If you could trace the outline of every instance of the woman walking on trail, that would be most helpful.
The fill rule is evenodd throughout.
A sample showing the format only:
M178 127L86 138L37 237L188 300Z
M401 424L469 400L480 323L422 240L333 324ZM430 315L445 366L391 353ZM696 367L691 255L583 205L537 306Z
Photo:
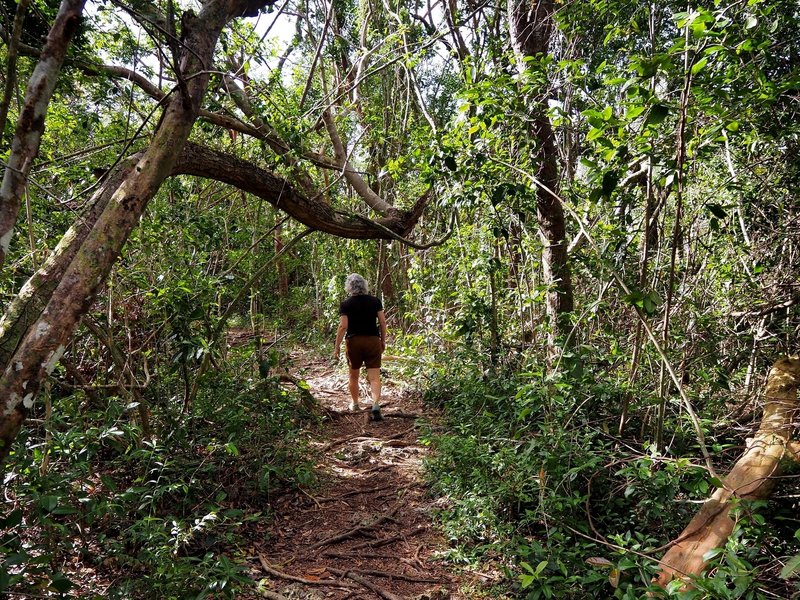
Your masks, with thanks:
M348 276L345 283L345 290L348 296L339 306L340 322L337 330L334 353L334 359L338 362L342 339L346 339L346 355L349 367L349 379L348 386L351 397L350 410L354 411L359 409L359 387L358 382L361 366L366 366L373 404L370 418L377 421L382 419L380 408L381 389L380 370L382 353L385 349L386 331L386 322L382 304L378 298L369 294L367 283L362 276L354 273Z

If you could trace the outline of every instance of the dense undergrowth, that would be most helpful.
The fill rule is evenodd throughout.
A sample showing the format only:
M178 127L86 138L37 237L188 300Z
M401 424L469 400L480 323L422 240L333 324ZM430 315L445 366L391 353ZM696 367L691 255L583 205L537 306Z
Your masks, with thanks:
M707 598L791 598L800 591L789 561L800 549L796 502L789 482L771 501L735 504L736 527L726 546L709 555L708 577L697 581L697 589L681 592L674 586L665 591L650 584L666 545L682 531L715 485L699 458L701 454L689 421L678 415L667 424L673 438L663 452L640 432L648 430L649 423L631 422L623 436L617 435L618 407L625 387L610 378L604 369L592 369L590 356L580 357L586 367L574 375L547 375L544 370L527 368L495 369L464 357L429 370L424 399L442 411L442 423L428 433L427 440L434 450L427 464L427 475L434 494L443 498L440 520L452 544L451 560L502 571L506 581L491 593L505 593L514 598L642 598L646 597ZM725 472L742 451L743 438L729 423L707 421L703 421L707 443L721 472Z
M59 409L48 414L42 404L19 439L5 473L5 505L14 508L2 517L0 590L17 595L62 595L69 598L77 586L81 597L178 599L236 597L237 591L254 584L242 565L247 540L242 538L241 524L268 518L270 499L287 486L313 483L314 474L303 432L313 419L296 391L280 386L275 378L241 379L217 372L203 383L190 416L182 412L179 397L169 395L175 382L165 382L148 390L156 433L151 440L143 439L141 428L132 419L136 407L115 395L93 403L81 392L57 399ZM76 572L86 580L73 580Z

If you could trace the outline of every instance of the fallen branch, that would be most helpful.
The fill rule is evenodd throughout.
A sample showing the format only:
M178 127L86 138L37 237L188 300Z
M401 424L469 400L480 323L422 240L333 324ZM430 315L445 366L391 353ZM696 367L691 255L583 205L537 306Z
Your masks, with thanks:
M331 586L349 588L355 587L352 584L334 579L324 579L314 580L288 574L277 570L270 565L262 554L259 554L258 557L262 567L268 574L278 578L311 586Z
M268 600L290 600L287 597L272 591L265 590L261 590L259 593L260 595Z
M390 441L395 440L397 440L403 438L407 434L413 432L417 426L413 426L409 428L398 433L383 439L388 440Z
M368 588L386 600L405 600L401 597L384 590L375 584L363 578L351 571L346 571L328 567L327 570L342 577L346 577Z
M417 413L408 413L400 411L394 411L392 412L387 412L382 415L385 417L389 417L409 419L419 419L420 415Z
M320 503L343 500L345 498L351 497L356 495L372 493L376 493L390 489L394 489L397 487L395 483L383 486L361 490L352 490L338 496L333 497L319 498Z
M335 535L317 542L307 547L307 550L312 550L341 541L349 539L357 535L365 533L386 521L393 520L393 516L400 507L395 507L390 513L381 516L369 523L357 526L341 534Z
M363 434L359 433L344 438L340 438L332 441L322 446L321 451L325 452L340 445L359 438Z
M359 569L350 571L358 574L369 575L393 579L397 579L417 583L445 583L439 579L416 577L400 573L392 573L379 570L363 570Z
M343 552L327 551L322 554L325 557L349 560L355 559L361 561L382 559L397 560L411 567L421 571L431 570L430 567L426 567L416 556L412 559L401 557L398 558L397 554L370 552L367 556L363 553ZM417 552L422 548L418 547Z
M800 380L800 356L777 360L769 373L765 395L766 399L760 428L721 486L710 497L660 561L661 572L655 582L664 588L672 579L680 579L690 587L692 578L700 575L706 566L705 555L712 549L724 546L735 524L730 515L730 501L735 498L741 500L755 500L768 498L782 469L781 461L785 457L793 457L795 446L790 440L798 411L797 390Z
M389 537L360 543L351 547L350 550L355 550L369 547L370 548L376 548L391 544L396 541L402 540L426 531L429 527L425 526L420 526L411 532L404 534L399 534Z

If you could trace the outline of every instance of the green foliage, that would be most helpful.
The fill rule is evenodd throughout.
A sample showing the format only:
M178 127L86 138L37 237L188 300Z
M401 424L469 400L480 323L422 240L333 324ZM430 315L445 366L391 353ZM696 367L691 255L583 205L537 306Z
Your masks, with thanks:
M44 585L67 595L72 584L52 566L75 553L103 579L114 580L105 597L124 598L177 598L232 597L252 584L244 566L242 523L266 518L262 511L278 491L292 485L313 485L314 477L302 433L311 418L299 397L270 379L241 383L235 378L217 375L203 387L191 416L182 415L169 403L154 414L157 427L163 433L151 441L142 440L139 428L131 424L126 405L113 397L103 411L82 409L79 398L72 396L58 400L61 410L45 423L44 430L31 430L21 437L9 465L7 493L15 507L6 515L2 544L6 556L0 574L1 589L18 593ZM45 454L50 468L42 467Z

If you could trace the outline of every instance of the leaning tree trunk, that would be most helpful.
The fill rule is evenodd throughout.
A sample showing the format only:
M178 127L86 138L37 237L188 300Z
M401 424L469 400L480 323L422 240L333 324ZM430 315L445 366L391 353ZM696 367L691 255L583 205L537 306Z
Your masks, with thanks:
M548 345L548 355L553 358L558 344L570 344L574 339L569 333L571 325L570 316L574 308L573 292L567 251L565 217L563 208L557 194L559 180L558 173L558 155L554 130L547 114L547 94L543 93L531 100L533 114L530 123L530 135L537 141L538 151L535 159L538 164L537 177L540 183L537 190L537 214L540 239L543 245L542 263L544 280L548 287L546 309L550 325ZM553 0L508 0L508 9L511 38L520 65L528 65L526 59L539 58L547 53L553 29L553 14L555 7Z
M42 382L59 360L81 317L87 312L132 230L136 226L148 203L171 172L176 159L187 139L199 112L202 99L206 91L213 62L213 51L222 28L232 19L267 4L268 0L259 3L246 0L210 0L204 4L198 17L185 12L182 24L182 52L176 90L166 105L158 127L150 144L135 167L119 186L59 281L38 321L31 327L19 344L0 378L0 462L7 456Z
M742 456L725 479L723 487L716 490L681 534L674 542L659 564L661 571L656 580L659 585L666 586L672 579L680 579L691 586L691 578L701 574L706 565L704 555L710 550L723 546L734 527L734 522L730 515L730 500L734 498L744 500L765 499L769 496L782 470L782 459L788 457L797 460L795 449L790 439L794 429L798 411L797 389L800 384L800 357L790 357L776 361L769 374L766 390L764 412L760 428Z
M9 158L0 188L0 266L2 266L8 252L22 197L27 185L27 179L34 160L38 153L42 135L45 129L45 117L70 41L77 30L85 0L63 0L59 11L29 82L23 107L18 120Z

